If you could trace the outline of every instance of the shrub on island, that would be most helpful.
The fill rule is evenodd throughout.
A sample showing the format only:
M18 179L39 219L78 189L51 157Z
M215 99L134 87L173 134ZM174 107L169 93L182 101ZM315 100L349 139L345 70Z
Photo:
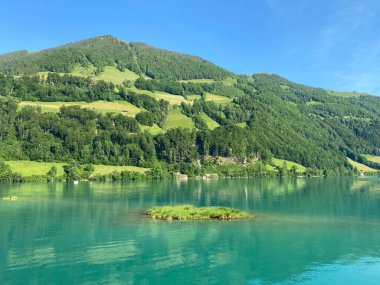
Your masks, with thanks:
M254 215L241 211L237 209L224 207L197 207L190 205L179 205L175 206L164 206L158 207L158 206L148 209L146 213L149 216L153 219L168 220L209 220L211 219L222 220L243 219L254 218Z

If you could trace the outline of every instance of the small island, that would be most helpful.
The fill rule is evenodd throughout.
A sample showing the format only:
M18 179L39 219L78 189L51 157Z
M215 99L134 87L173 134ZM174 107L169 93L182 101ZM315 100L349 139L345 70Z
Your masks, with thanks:
M197 207L190 205L179 205L175 206L158 206L148 209L145 213L153 219L165 220L169 221L174 220L212 220L210 219L221 220L244 219L254 218L255 216L249 213L241 211L237 209L224 207Z

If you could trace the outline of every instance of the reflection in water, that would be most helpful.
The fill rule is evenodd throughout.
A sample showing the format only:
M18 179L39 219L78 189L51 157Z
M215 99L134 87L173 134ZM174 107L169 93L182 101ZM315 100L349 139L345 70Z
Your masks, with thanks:
M26 275L30 283L95 284L247 284L327 284L332 277L336 284L346 284L350 276L359 282L373 277L379 278L380 258L380 180L356 180L349 178L321 179L243 179L178 182L172 181L123 183L82 183L75 185L68 183L0 185L0 196L17 195L18 201L0 201L0 284L24 284ZM257 213L257 219L252 221L192 222L172 222L152 221L143 215L144 210L154 205L176 204L189 203L196 205L219 205L235 207ZM357 274L357 269L367 274Z

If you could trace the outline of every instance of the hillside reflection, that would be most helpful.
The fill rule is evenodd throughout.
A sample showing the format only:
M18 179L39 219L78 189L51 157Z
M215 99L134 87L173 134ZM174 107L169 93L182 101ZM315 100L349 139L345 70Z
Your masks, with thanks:
M379 263L380 251L380 180L363 181L346 178L328 178L324 179L243 179L178 183L174 181L123 183L81 183L75 186L69 183L0 185L0 196L15 195L19 197L17 201L0 200L0 284L12 283L22 283L26 274L31 283L47 284L53 283L59 275L61 284L101 283L166 284L260 284L283 283L301 278L316 269L337 263L348 263L370 257ZM142 214L151 205L176 204L182 203L201 205L219 205L235 207L257 213L257 219L253 221L209 222L171 222L151 221Z

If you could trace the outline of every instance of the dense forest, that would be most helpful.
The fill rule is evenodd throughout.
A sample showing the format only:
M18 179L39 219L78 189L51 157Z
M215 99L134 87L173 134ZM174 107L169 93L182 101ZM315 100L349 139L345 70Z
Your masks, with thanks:
M308 173L312 175L345 175L354 172L346 157L379 170L380 165L367 160L364 154L380 155L380 101L378 97L353 93L352 96L336 96L325 90L296 84L278 76L264 73L250 76L235 75L199 58L161 50L143 44L127 43L111 37L99 37L84 41L34 53L23 51L0 56L0 160L61 161L83 165L97 164L142 166L151 168L151 177L161 177L178 171L191 175L201 175L208 173L236 176L259 175L268 172L266 167L274 157L298 163L306 167ZM42 112L41 108L33 106L19 107L19 101L57 102L93 102L99 100L112 101L125 101L143 110L134 117L113 113L100 113L77 106L62 106L58 112ZM100 70L106 66L116 66L120 71L129 70L139 74L140 78L120 84L69 74L78 65L85 67L91 65ZM194 128L167 128L167 117L171 110L177 110L194 122ZM165 99L158 99L151 95L157 91L185 98L196 95L195 99L185 100L178 106L172 105ZM159 126L165 132L154 135L143 127ZM222 103L207 99L210 93L228 99ZM205 115L218 126L210 129L205 120ZM39 75L40 70L50 72L44 77ZM187 79L209 79L203 82L191 81ZM278 169L278 174L283 174L284 169ZM134 92L131 86L141 91Z

